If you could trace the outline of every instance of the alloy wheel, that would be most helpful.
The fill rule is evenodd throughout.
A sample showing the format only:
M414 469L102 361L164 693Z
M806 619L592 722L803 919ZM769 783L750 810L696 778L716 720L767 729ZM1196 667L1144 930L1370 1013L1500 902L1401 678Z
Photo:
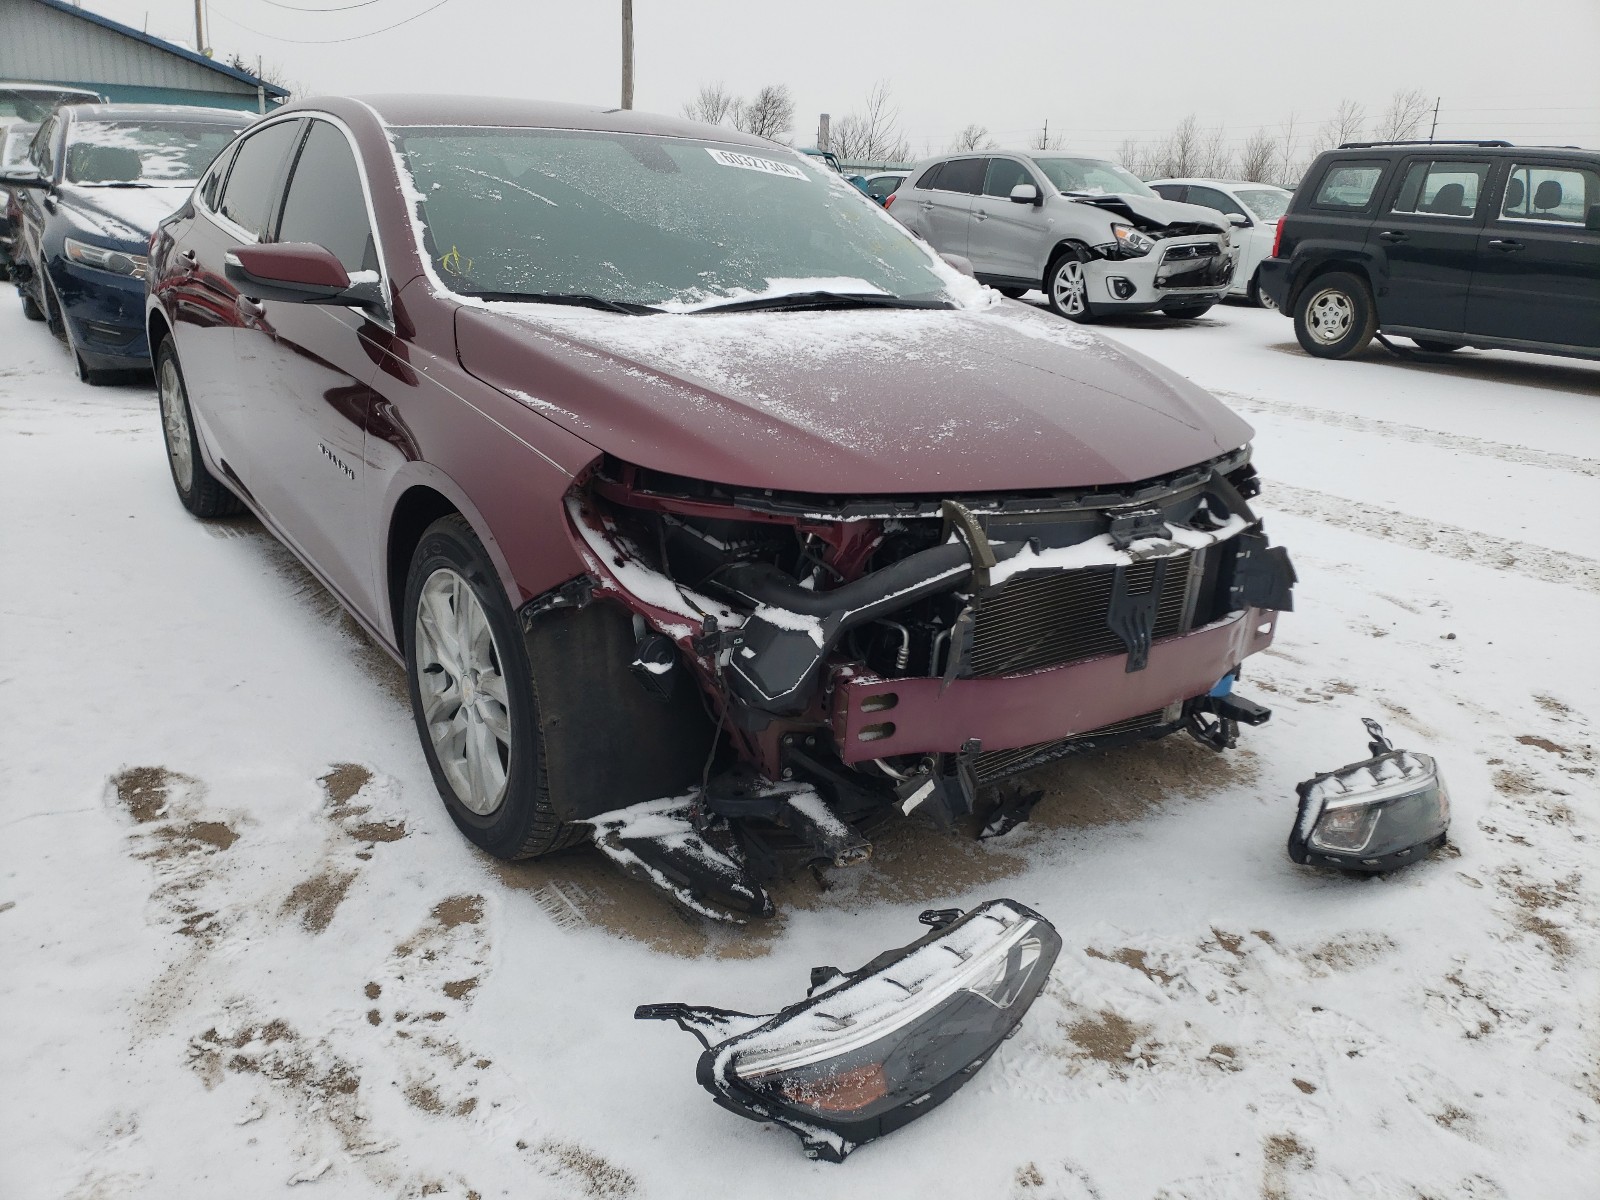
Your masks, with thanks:
M1350 296L1340 289L1328 288L1316 294L1308 304L1305 313L1306 326L1313 338L1320 344L1332 346L1348 336L1355 323L1355 308Z
M507 687L501 666L502 660L484 610L468 581L453 569L441 567L425 580L417 601L415 635L415 666L426 728L442 770L461 804L480 817L496 812L504 800L511 753L511 735Z
M1070 316L1081 316L1086 310L1087 279L1082 262L1075 258L1067 258L1060 265L1052 281L1053 297L1059 310Z
M170 356L162 360L158 376L158 391L163 425L169 458L176 481L181 491L188 494L193 485L192 440L186 402L178 376L176 365Z

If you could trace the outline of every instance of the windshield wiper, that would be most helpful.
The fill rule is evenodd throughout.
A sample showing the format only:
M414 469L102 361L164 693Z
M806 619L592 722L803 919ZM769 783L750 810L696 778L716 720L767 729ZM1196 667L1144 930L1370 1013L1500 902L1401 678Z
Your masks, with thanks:
M822 309L878 308L910 309L947 309L955 307L951 302L943 300L920 300L876 293L848 293L822 290L740 300L717 304L693 310L695 314L711 313Z
M586 293L475 292L465 293L489 301L543 303L585 307L633 315L660 314L663 310L648 305L606 298Z

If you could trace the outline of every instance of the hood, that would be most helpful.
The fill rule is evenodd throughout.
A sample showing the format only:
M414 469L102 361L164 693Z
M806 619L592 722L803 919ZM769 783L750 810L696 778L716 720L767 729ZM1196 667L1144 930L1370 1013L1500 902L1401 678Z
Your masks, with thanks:
M1106 209L1136 222L1159 229L1178 224L1203 226L1205 231L1226 232L1231 226L1216 210L1202 206L1173 201L1158 197L1147 197L1130 194L1110 194L1098 196L1073 196L1068 198L1076 202Z
M1162 366L1036 309L1010 302L948 311L872 310L696 315L630 316L546 305L461 307L456 318L458 350L464 369L614 456L645 467L712 482L787 491L838 494L950 494L1119 484L1167 474L1235 449L1250 440L1252 428L1207 393Z
M182 206L193 189L192 181L176 186L103 187L63 186L60 196L83 228L108 239L145 246L159 222Z

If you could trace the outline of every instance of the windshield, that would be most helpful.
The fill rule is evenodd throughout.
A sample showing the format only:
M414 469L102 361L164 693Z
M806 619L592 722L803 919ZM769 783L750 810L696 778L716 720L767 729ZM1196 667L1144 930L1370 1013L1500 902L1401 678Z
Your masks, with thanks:
M6 170L23 167L26 163L32 140L39 128L38 124L24 123L17 123L6 129L0 136L0 169Z
M1277 221L1286 211L1292 194L1288 191L1277 188L1235 188L1234 193L1255 217L1265 222Z
M47 89L35 89L17 90L0 88L0 121L21 120L39 124L57 105L99 101L99 96L92 93L71 89L55 91Z
M73 126L71 144L67 145L65 177L68 182L83 185L127 185L164 186L190 185L249 120L243 115L237 124L178 120L160 121L80 121Z
M1087 158L1034 158L1035 162L1058 191L1093 195L1126 194L1155 197L1156 193L1126 169L1110 161Z
M762 152L693 139L567 130L433 129L398 130L398 141L419 192L427 252L441 278L458 293L497 297L578 295L681 311L775 293L838 292L923 301L948 299L931 254L832 170L777 147Z

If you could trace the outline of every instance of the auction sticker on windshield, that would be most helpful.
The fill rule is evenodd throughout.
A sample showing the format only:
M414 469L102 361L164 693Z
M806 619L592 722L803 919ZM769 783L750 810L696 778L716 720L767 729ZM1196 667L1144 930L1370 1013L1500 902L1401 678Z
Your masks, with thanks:
M714 160L723 165L806 180L807 176L798 166L756 156L707 147L707 152Z

